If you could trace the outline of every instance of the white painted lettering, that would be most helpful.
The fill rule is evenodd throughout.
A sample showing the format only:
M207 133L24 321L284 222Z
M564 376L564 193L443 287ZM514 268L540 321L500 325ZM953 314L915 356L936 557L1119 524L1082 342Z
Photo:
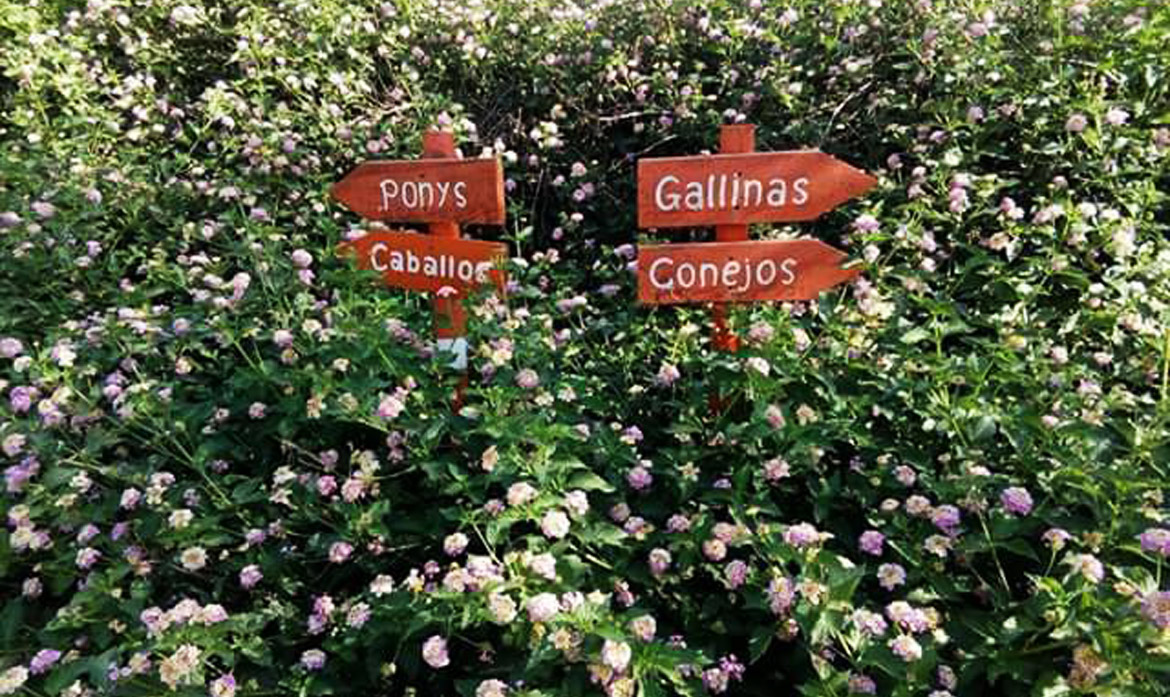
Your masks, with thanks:
M677 192L666 193L667 186L672 183L678 183L678 178L672 175L668 175L659 180L655 188L655 203L659 210L668 211L678 210L681 197Z
M673 289L674 281L669 277L665 280L660 280L659 269L664 266L669 267L673 266L673 260L667 257L660 257L651 264L649 270L649 275L651 283L654 287L663 290L668 290Z

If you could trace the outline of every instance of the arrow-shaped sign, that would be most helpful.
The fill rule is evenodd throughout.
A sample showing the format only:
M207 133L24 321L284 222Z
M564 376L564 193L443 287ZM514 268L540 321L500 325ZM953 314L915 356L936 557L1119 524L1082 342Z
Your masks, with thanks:
M852 279L861 272L858 268L839 268L847 255L817 240L795 240L655 245L639 246L637 265L639 302L646 304L659 304L777 300L814 300L821 291Z
M330 189L334 198L364 218L405 222L447 222L503 225L505 219L504 188L501 162L493 159L464 160L454 159L430 159L410 161L370 161L362 164Z
M638 163L638 225L643 228L700 226L812 220L848 200L864 193L877 184L875 178L823 152L810 150L641 159Z

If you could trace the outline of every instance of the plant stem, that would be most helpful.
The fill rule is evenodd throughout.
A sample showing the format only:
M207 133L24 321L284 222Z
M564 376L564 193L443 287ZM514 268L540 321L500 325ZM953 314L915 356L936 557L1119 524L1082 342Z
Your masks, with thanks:
M1011 590L994 544L987 526L985 517L980 512L979 518L982 529L991 551L992 556L1005 591L1008 595L1010 600Z

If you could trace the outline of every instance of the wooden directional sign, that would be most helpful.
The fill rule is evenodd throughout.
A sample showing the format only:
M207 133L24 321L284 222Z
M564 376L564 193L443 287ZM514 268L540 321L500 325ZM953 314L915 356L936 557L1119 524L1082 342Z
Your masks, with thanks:
M817 240L794 240L651 245L640 246L638 252L638 280L639 302L646 304L657 304L815 299L822 290L855 277L861 271L857 268L841 269L840 264L847 255Z
M667 227L686 227L812 220L848 200L864 193L877 184L874 177L820 151L764 152L642 159L638 163L638 226L644 228Z
M501 162L490 159L466 160L436 159L408 161L369 161L360 165L331 189L331 196L365 218L406 222L438 222L471 223L502 225L505 221L504 188Z
M391 287L413 290L437 292L456 298L465 296L469 290L487 283L503 288L505 277L500 262L507 258L507 245L502 243L425 235L402 230L387 232L375 232L341 244L341 252L355 255L359 267L380 272L386 284Z

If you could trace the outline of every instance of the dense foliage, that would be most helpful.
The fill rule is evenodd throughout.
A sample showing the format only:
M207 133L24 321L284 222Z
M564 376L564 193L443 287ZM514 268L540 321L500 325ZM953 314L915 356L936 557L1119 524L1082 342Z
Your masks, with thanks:
M1170 462L1170 7L1158 0L396 0L0 0L0 433L5 529L0 535L0 694L424 695L954 695L1170 695L1170 507L1163 495ZM710 239L710 230L648 235L635 230L634 165L638 157L696 153L715 147L720 123L755 122L761 151L817 147L881 178L873 193L807 225L755 227L755 237L817 236L865 264L864 277L811 303L743 305L730 311L744 344L735 355L712 350L707 309L638 307L631 266L637 241ZM461 409L450 409L457 375L433 348L429 298L381 288L333 251L364 224L328 197L328 187L364 158L416 156L429 127L453 129L465 156L501 156L508 179L508 225L464 232L510 243L508 294L477 296L471 311L471 379Z

